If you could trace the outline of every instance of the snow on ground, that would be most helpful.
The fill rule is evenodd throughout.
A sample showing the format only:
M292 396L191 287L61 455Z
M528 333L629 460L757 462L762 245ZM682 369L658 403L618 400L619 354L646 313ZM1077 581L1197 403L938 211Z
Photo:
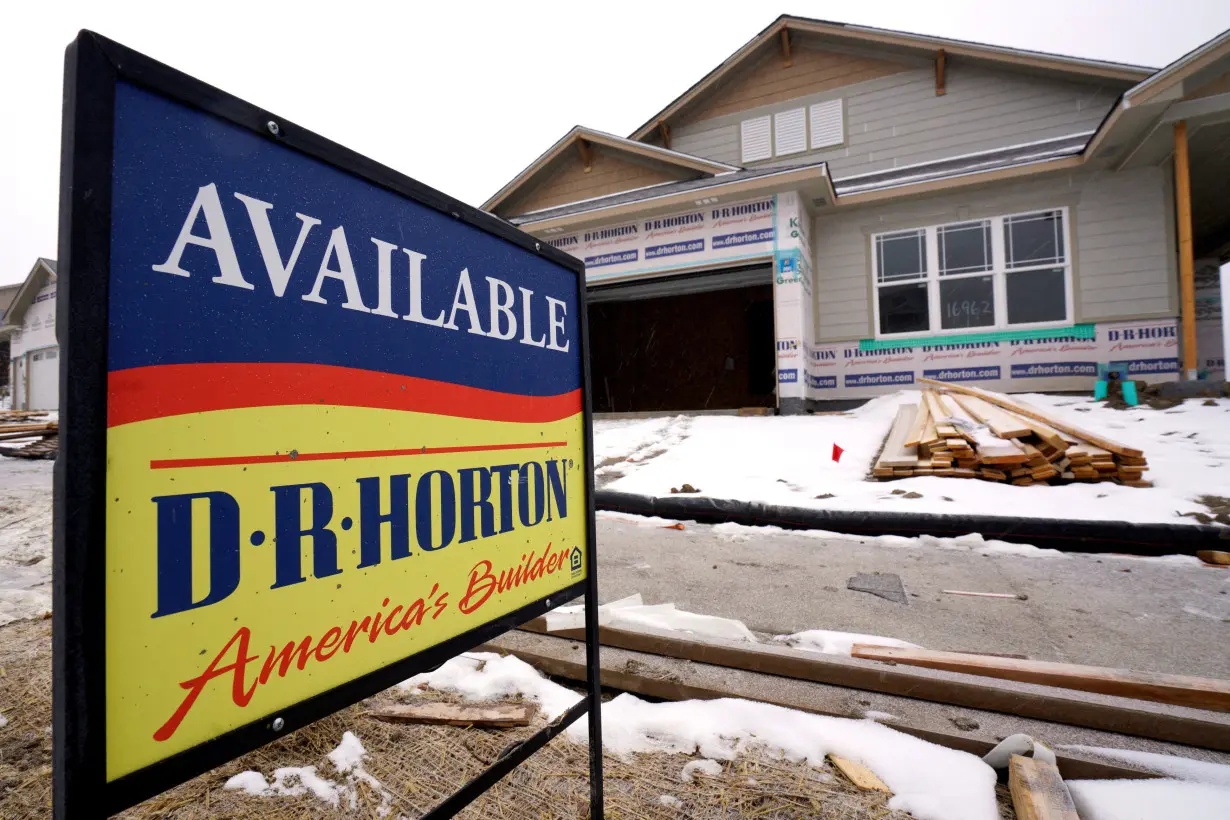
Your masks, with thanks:
M1207 511L1193 500L1200 495L1230 496L1230 400L1220 399L1206 407L1203 399L1192 399L1165 411L1142 406L1120 411L1082 397L1031 394L1014 396L1067 422L1143 450L1151 468L1146 475L1156 486L1148 489L1125 487L1108 482L1023 488L995 482L926 476L879 482L865 480L900 405L919 401L917 390L878 397L848 414L765 417L708 416L596 421L595 446L599 464L628 452L630 461L610 464L602 469L623 475L605 486L610 490L658 496L669 495L670 488L689 482L707 496L822 509L1003 515L1142 522L1197 523L1178 513ZM891 493L894 488L922 494L922 498L907 499ZM845 448L840 463L830 460L833 443Z
M1067 782L1081 820L1194 820L1224 820L1230 816L1230 788L1165 779L1138 780L1122 780L1076 780Z
M875 722L813 715L773 705L737 699L651 703L623 693L602 706L604 749L622 755L643 752L698 754L712 761L728 761L754 745L796 761L806 760L819 767L829 753L864 763L888 785L893 793L888 807L913 813L919 820L996 820L995 772L977 757L923 741ZM501 657L493 653L467 653L445 663L438 670L413 677L401 685L407 689L428 688L458 693L468 700L483 700L520 694L540 704L547 719L555 719L580 698L578 694L542 677L534 668L512 656ZM586 721L576 721L566 732L577 743L587 738Z
M51 611L51 536L52 516L51 479L52 461L33 462L0 457L0 626L21 619L40 616Z
M340 783L317 774L317 766L282 767L275 769L270 782L257 771L244 771L229 778L224 785L224 789L242 791L253 796L300 796L310 792L318 799L335 807L344 801L353 810L358 804L357 786L360 782L365 783L381 796L381 805L376 813L382 817L389 813L393 797L378 780L364 769L362 762L367 753L358 737L346 730L338 747L327 755L337 773L347 776Z
M1226 787L1230 787L1230 765L1220 764L1180 757L1125 749L1116 749L1073 744L1064 746L1062 748L1099 757L1120 761L1176 779Z
M875 646L914 649L922 648L915 644L893 638L873 635L822 630L817 629L786 635L775 636L774 640L802 650L818 652L825 654L851 656L853 644L866 644Z

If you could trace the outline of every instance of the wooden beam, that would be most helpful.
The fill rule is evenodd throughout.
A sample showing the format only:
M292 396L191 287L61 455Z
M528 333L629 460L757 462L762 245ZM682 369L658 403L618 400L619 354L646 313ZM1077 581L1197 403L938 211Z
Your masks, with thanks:
M943 49L939 49L936 53L935 68L936 96L942 96L946 94L946 54Z
M1108 703L1076 692L1034 692L990 679L945 678L902 666L890 667L774 646L758 646L712 638L702 640L653 629L627 630L601 626L598 640L604 646L799 680L865 690L1079 726L1230 752L1230 723L1168 714L1142 704ZM520 630L547 635L545 618L537 618L522 626ZM583 628L548 633L562 639L585 640Z
M1195 379L1197 375L1197 360L1194 279L1194 255L1192 231L1191 193L1189 160L1186 121L1178 121L1174 127L1175 190L1178 232L1179 273L1180 282L1183 368L1186 379Z
M920 649L906 649L855 644L851 653L853 657L1050 686L1216 711L1230 711L1230 681L1223 680L1032 660L1023 660Z
M680 666L680 674L667 677L630 671L625 658L613 659L605 652L601 667L602 686L661 700L709 700L723 698L741 698L832 717L859 717L854 713L825 710L807 697L789 693L773 686L771 677L736 669L721 678L719 685L703 674L704 664ZM513 630L475 649L514 655L545 674L581 682L587 680L587 667L573 647L574 641L539 635L527 635ZM1084 759L1056 753L1061 774L1070 779L1158 779L1161 775L1107 762ZM982 757L995 747L996 741L962 734L950 733L894 722L890 728L933 743Z
M509 728L529 725L537 708L532 704L520 703L494 703L464 704L438 702L419 704L401 704L388 706L368 712L368 716L385 721L434 725L475 726L487 728Z
M664 148L671 149L671 136L669 126L666 121L660 121L658 124L660 134Z
M783 28L780 33L780 37L783 60L783 67L791 67L793 63L791 49L790 37L788 28Z
M1143 451L1123 445L1084 430L1078 427L1064 423L1022 403L1015 402L1007 396L973 387L921 377L918 382L941 388L949 392L975 396L1024 418L1039 421L1058 432L1065 433L1121 456L1136 457L1143 457Z
M1010 760L1009 771L1009 785L1017 820L1080 820L1072 798L1055 764L1013 754Z
M578 139L577 142L578 151L583 164L585 173L589 173L592 168L592 151L588 142L583 139Z

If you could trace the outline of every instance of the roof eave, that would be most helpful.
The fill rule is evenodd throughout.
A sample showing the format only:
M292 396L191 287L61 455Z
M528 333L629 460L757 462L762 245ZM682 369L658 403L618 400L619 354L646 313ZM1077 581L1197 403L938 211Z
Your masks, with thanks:
M506 200L539 171L561 154L579 138L619 151L623 151L700 173L717 174L739 169L735 166L659 147L578 125L574 127L498 191L481 206L482 210L490 210L497 207Z
M523 230L538 232L554 229L568 229L593 222L637 216L646 212L664 210L680 205L693 205L696 200L717 194L724 196L752 196L765 191L777 191L787 187L810 183L823 185L831 202L834 195L831 181L828 176L826 163L821 162L799 167L784 168L777 172L695 188L670 194L608 205L555 217L547 216L541 219L518 221L517 226Z
M658 123L669 119L699 94L719 80L759 47L776 36L784 29L841 37L869 42L932 50L943 48L949 54L983 59L1136 83L1148 78L1158 70L1153 68L1086 59L914 34L870 27L840 24L789 15L782 15L630 135L629 139L642 140L656 128Z

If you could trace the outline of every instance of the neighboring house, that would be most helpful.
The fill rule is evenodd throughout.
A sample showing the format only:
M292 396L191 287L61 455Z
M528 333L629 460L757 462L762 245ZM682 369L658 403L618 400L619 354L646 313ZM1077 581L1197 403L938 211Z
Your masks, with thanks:
M18 287L4 313L0 333L9 340L9 374L13 409L57 410L59 394L59 351L56 334L56 261L39 258L24 281Z
M687 410L765 405L796 413L818 402L865 398L934 377L1008 391L1091 389L1098 363L1116 363L1134 377L1155 381L1222 367L1220 350L1196 351L1192 269L1209 269L1230 254L1230 31L1161 70L783 16L626 138L577 126L483 204L485 208L586 262L594 409L610 411Z
M21 288L22 282L0 287L0 317L7 309L17 292ZM0 332L0 364L9 362L10 342L7 336ZM0 393L9 385L9 367L0 367Z

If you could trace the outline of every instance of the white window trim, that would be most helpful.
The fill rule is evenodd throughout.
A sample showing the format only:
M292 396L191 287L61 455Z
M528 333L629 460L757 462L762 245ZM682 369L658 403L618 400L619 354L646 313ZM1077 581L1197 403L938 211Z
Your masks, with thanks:
M1071 221L1068 206L1038 208L991 217L962 219L920 227L880 231L870 236L874 338L890 340L931 336L947 336L970 335L1000 331L1039 329L1068 326L1075 323L1073 270L1074 266ZM1065 296L1065 318L1061 320L1023 324L1008 324L1007 317L1006 274L1058 268L1064 268ZM1064 264L1049 264L1007 268L1005 254L1004 219L1041 213L1056 210L1063 215ZM939 281L984 276L993 275L995 324L971 328L942 328ZM988 271L975 271L941 277L939 273L938 228L979 221L991 222L992 268ZM881 333L878 295L880 287L909 284L926 281L928 288L929 329L896 333ZM879 282L879 237L921 229L925 232L926 272L923 278L894 280L883 283Z

